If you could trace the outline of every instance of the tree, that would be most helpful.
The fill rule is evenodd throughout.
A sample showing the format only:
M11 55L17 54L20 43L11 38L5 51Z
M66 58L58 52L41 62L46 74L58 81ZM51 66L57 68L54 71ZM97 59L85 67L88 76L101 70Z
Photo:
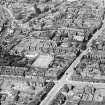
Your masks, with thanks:
M93 40L92 42L92 46L90 47L95 48L96 46L96 40Z
M37 15L41 14L41 10L38 8L36 2L34 5L35 12L36 10L36 15Z
M17 94L14 99L16 101L20 100L19 99L19 95Z
M86 66L86 64L85 63L81 63L80 68L83 70Z
M65 92L69 93L67 92L69 92L69 88L67 84L65 84L63 88Z
M65 102L66 98L62 93L59 93L56 98L60 104L63 104Z

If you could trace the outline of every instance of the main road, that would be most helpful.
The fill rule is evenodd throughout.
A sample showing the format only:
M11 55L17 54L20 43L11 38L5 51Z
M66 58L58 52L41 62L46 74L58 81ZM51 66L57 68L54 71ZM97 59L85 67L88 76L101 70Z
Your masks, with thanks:
M65 83L77 83L82 85L83 84L90 84L87 82L82 83L84 82L82 82L72 81L70 78L73 72L74 66L75 68L80 61L83 55L85 55L89 49L91 45L92 40L95 39L101 34L105 27L105 19L104 19L102 28L95 33L91 39L91 41L90 39L88 43L87 44L87 49L80 54L79 57L76 58L76 59L66 71L62 78L57 82L56 83L55 85L45 98L41 103L41 105L50 105L51 102L59 91L63 86ZM10 10L4 7L4 10L5 8L13 19L13 21L17 21L16 20L13 16ZM104 86L102 83L100 84ZM96 84L97 86L97 83Z
M66 71L62 78L57 82L56 83L55 85L45 98L41 103L40 105L50 105L51 102L59 91L63 86L65 83L77 83L77 81L73 81L71 80L71 76L74 70L73 71L74 67L78 66L77 65L80 61L84 54L85 55L87 53L90 48L91 44L94 39L97 39L98 36L101 35L101 34L105 28L105 19L103 20L103 24L101 28L102 29L96 30L98 31L94 34L93 35L93 36L89 41L87 44L87 49L80 54L79 57L76 58L76 59ZM104 86L105 86L105 85L102 84L101 82L102 86ZM84 83L83 84L89 83L87 82ZM80 84L82 84L82 81L81 83L80 81ZM78 85L79 83L79 82L78 80Z

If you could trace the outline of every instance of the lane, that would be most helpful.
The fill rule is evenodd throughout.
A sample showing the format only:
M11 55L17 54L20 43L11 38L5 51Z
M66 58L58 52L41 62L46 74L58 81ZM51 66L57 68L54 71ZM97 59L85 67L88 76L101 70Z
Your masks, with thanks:
M41 105L50 105L50 103L59 91L62 86L63 88L63 85L67 82L69 77L71 77L71 76L73 72L73 68L77 66L76 65L80 62L81 58L85 53L86 55L87 50L86 49L83 53L82 52L78 58L77 56L77 58L71 65L67 70L63 76L60 81L58 81L55 85L53 89L52 87L52 89L48 94L46 98L45 97L44 101L42 101ZM69 75L68 76L68 74L69 74Z
M89 48L91 45L92 40L97 38L101 33L102 31L105 27L105 21L104 19L104 23L101 29L94 34L92 38L88 43L88 45L87 43L88 48L80 54L80 56L76 58L76 59L72 64L67 70L63 76L60 81L58 81L55 85L53 89L52 87L52 89L48 94L46 98L45 97L44 101L42 101L41 105L50 105L50 103L54 98L59 91L61 87L64 87L62 86L66 83L72 83L77 84L75 83L83 85L84 84L91 84L88 82L86 82L82 83L84 82L71 81L71 76L73 72L73 68L77 66L77 65L80 61L82 56L86 54L89 49ZM13 21L17 21L13 16L10 10L4 7L2 8L5 8L13 19ZM105 86L105 85L101 83L100 86ZM96 84L98 87L99 85L98 84L100 83ZM94 84L94 83L90 83L92 84ZM76 0L72 0L74 1Z
M77 66L77 65L80 61L83 55L85 55L90 48L92 41L92 40L97 38L102 32L105 27L105 18L103 21L103 25L101 29L96 32L91 39L91 41L90 39L88 43L87 44L87 49L81 53L79 57L76 58L76 59L72 64L67 70L63 76L60 81L59 80L48 94L46 98L45 96L45 98L40 105L50 105L51 102L59 91L63 86L65 83L73 83L77 84L75 83L82 84L90 84L88 82L84 83L77 81L71 81L71 76L73 72L73 68ZM105 86L104 84L99 85L101 86ZM98 82L97 85L98 87Z
M97 37L100 36L103 31L105 28L105 18L103 21L103 24L100 30L99 30L94 34L93 35L93 36L89 41L87 44L87 47L90 47L92 43L91 44L92 40L99 38Z
M86 85L90 86L93 86L99 88L105 88L105 83L98 83L88 82L76 81L69 81L66 83L71 84L72 84L76 86L88 86Z

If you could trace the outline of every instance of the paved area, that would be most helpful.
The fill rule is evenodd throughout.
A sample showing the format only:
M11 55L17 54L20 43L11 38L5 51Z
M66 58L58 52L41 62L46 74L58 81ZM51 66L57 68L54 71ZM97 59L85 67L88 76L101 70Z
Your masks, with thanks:
M90 39L88 43L87 44L87 49L81 53L79 57L77 57L77 58L71 65L67 70L61 79L60 81L59 79L58 83L57 81L54 87L52 89L48 94L46 98L45 97L44 101L42 101L41 105L50 105L51 102L59 91L61 87L64 87L62 86L66 83L70 83L68 84L72 83L75 84L73 83L77 84L75 83L79 84L83 85L82 84L86 85L87 84L91 84L88 82L78 82L80 81L76 82L78 81L73 81L70 79L73 72L73 68L76 67L76 66L80 61L83 55L85 55L89 49L91 45L92 40L97 38L102 32L105 27L105 18L103 21L103 25L101 29L96 32L91 39L91 41ZM101 86L99 87L105 86L105 84L101 83L90 83L93 84L96 86Z
M50 105L51 102L59 91L63 86L65 83L73 84L80 85L93 85L97 87L105 87L105 84L103 83L96 83L88 82L74 81L71 80L71 76L73 73L74 66L75 68L80 61L83 55L85 55L90 48L92 41L92 40L97 38L102 32L105 27L105 19L104 19L102 28L99 30L97 30L97 31L89 41L87 44L87 49L80 54L79 57L77 57L75 61L72 63L63 76L58 82L57 80L55 85L47 95L47 97L44 97L46 98L42 101L41 105ZM8 8L4 7L2 7L6 10L7 10L13 20L13 21L17 21L13 16L11 12ZM25 25L20 24L23 28L24 26ZM70 1L76 1L74 0L67 0Z

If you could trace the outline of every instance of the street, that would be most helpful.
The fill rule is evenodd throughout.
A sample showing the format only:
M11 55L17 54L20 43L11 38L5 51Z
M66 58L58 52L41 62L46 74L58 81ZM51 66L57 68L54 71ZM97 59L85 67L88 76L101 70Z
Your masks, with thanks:
M83 56L88 52L92 44L92 42L95 38L96 40L98 36L101 35L101 34L105 28L105 19L103 20L103 24L101 28L102 29L97 30L97 31L89 41L87 44L87 46L86 50L83 51L74 61L66 71L60 80L56 81L55 84L55 85L47 95L43 101L42 101L40 105L50 105L51 101L53 101L53 100L57 94L64 85L64 84L68 84L81 85L94 85L96 87L105 87L105 84L104 83L100 83L86 82L76 81L72 81L71 77L74 71L74 69L78 64ZM17 20L15 18L12 13L8 8L4 7L3 7L10 15L13 20L12 22L16 21L19 25L21 28L25 28L30 29L27 24L23 24ZM61 29L60 27L60 30L73 30L73 28L69 29L71 28L63 28ZM47 11L47 13L43 15L43 14L39 17L43 18L41 17L45 16L51 12L50 10L48 13ZM62 3L66 3L65 2L64 0L60 5L57 5L58 7L61 6ZM76 1L74 0L69 0L72 1ZM31 80L29 79L28 79L29 81ZM13 78L15 77L10 77Z
M62 78L58 81L59 82L55 84L55 85L45 98L42 102L41 105L50 105L51 102L59 91L63 86L63 85L67 83L72 84L72 83L74 84L78 83L76 84L82 84L80 85L86 84L84 85L89 84L91 84L88 82L73 81L71 80L71 76L73 72L74 66L75 68L80 61L83 55L85 55L89 49L93 40L96 39L97 39L97 38L102 32L105 27L105 18L103 21L103 25L101 29L97 31L89 41L87 44L87 49L80 54L79 57L76 58L76 59L66 71ZM95 86L100 86L100 87L104 86L105 88L105 84L101 83L91 83L92 84L91 85L95 84Z

